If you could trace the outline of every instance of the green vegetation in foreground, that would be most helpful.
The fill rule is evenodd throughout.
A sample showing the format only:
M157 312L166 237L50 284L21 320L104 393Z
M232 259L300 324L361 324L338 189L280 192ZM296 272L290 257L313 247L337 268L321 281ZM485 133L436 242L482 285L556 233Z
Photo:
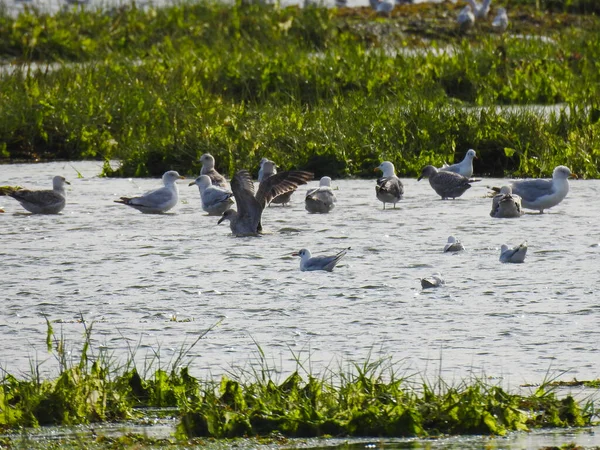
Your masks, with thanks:
M477 173L501 176L505 174L548 176L557 164L565 164L584 177L600 177L600 17L567 13L576 2L536 2L546 9L536 9L533 1L510 7L511 25L508 34L494 34L489 23L481 23L466 35L457 34L454 19L462 5L449 3L398 6L389 20L376 17L370 9L279 8L267 5L227 5L205 1L162 8L138 8L135 4L106 11L67 10L51 16L27 7L17 18L0 12L0 56L10 63L0 77L0 161L32 161L54 159L120 159L123 165L115 171L106 165L105 176L156 176L171 168L190 175L199 173L198 156L208 151L216 157L218 170L230 175L240 168L256 169L263 155L272 158L285 169L300 168L314 171L317 176L369 176L382 159L393 160L400 174L414 177L425 164L461 160L468 147L478 150ZM561 104L552 115L533 109L496 109L497 105L550 105ZM590 11L584 1L576 11Z
M91 343L92 326L82 320L85 332L79 361L70 362L64 339L57 338L48 320L47 347L59 363L59 376L53 380L40 380L39 367L33 367L30 379L21 380L5 372L1 382L0 399L0 429L7 431L29 427L127 421L144 415L144 407L163 407L176 408L180 417L177 439L271 436L275 433L284 437L359 436L397 437L404 436L437 436L445 434L489 434L502 435L509 431L546 427L580 427L589 425L598 417L592 401L580 406L570 395L560 399L545 382L529 397L511 394L478 378L451 387L440 381L433 384L410 377L398 377L394 365L385 360L367 361L348 370L319 377L304 372L299 360L297 370L282 382L275 380L259 349L262 363L259 370L222 377L220 381L199 381L181 363L188 353L210 329L201 334L195 342L181 352L168 370L160 368L152 374L147 367L145 376L139 373L131 359L123 366L118 366L103 352L96 354Z

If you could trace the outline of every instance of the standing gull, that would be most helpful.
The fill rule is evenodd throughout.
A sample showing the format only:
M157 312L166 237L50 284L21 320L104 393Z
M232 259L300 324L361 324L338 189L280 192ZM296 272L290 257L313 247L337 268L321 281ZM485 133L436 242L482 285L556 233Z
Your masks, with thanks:
M463 176L468 178L472 177L473 173L473 159L476 158L476 153L474 149L469 149L466 154L464 158L461 162L455 164L449 165L445 165L439 170L457 173Z
M7 195L17 200L24 209L34 214L57 214L64 209L66 202L66 194L64 188L64 184L70 184L63 176L54 176L52 182L53 186L53 190L34 190L7 188L3 190L2 194Z
M507 12L505 8L498 8L497 14L493 20L492 23L492 27L493 27L501 31L505 31L507 29L508 25L508 19Z
M464 32L473 27L475 21L475 17L469 4L462 9L457 17L457 23L460 30Z
M449 236L447 242L444 247L444 252L457 252L465 250L464 245L458 240L453 236Z
M215 160L213 156L209 153L205 153L200 157L200 161L202 164L202 168L200 174L209 176L213 185L219 186L227 189L227 183L224 177L214 168L215 164Z
M194 182L189 183L189 187L194 185L198 186L201 198L202 209L210 215L221 215L233 205L233 193L227 189L217 186L212 185L210 177L207 175L200 175Z
M272 176L277 174L276 164L271 160L267 160L261 164L262 174L262 178L258 181L262 182ZM295 192L296 188L290 190L273 198L270 203L276 204L280 204L283 206L290 204L291 195ZM259 172L259 177L261 175Z
M569 185L568 178L576 176L570 172L569 168L561 165L556 167L553 172L553 176L551 180L541 179L530 179L513 181L511 184L513 194L521 197L521 203L523 208L537 210L542 214L545 210L557 205L567 196L569 189ZM498 187L493 190L499 191Z
M523 213L521 206L521 197L517 195L512 194L512 188L509 186L504 186L500 189L500 193L494 196L492 202L492 208L490 214L491 217L500 218L513 218L520 217Z
M313 178L313 173L302 171L291 171L281 172L265 179L261 182L255 196L254 185L250 173L246 170L240 170L233 177L231 184L237 207L237 212L231 208L224 212L218 224L229 219L232 233L237 236L256 236L262 232L261 218L264 208L278 195L296 189L298 185L304 185Z
M499 257L500 262L505 263L523 263L527 252L527 242L523 242L523 243L516 247L510 249L506 244L501 245L500 259Z
M479 19L483 19L487 17L488 13L489 13L491 0L485 0L480 4L474 0L467 0L472 8L475 18Z
M468 178L454 172L440 171L435 167L431 165L428 165L423 168L421 175L418 179L419 182L422 178L428 178L431 186L443 200L450 198L460 197L465 191L471 187L471 182L479 181L480 180Z
M259 183L263 181L264 177L264 166L266 162L271 161L267 158L262 158L260 162L260 166L258 174L258 181ZM269 168L271 172L270 175L276 174L277 172L276 166L273 162L273 166Z
M177 171L168 171L163 174L162 179L164 186L147 192L140 196L134 197L122 197L114 202L127 205L132 207L143 213L152 214L156 214L163 213L173 208L178 203L178 189L176 183L177 179L184 179L184 177L179 175Z
M377 180L376 189L376 196L383 204L383 208L385 211L385 203L393 203L395 209L396 203L402 199L404 191L402 182L400 180L396 175L394 165L388 161L383 161L375 170L383 171L383 176Z
M305 209L310 213L328 213L334 208L337 200L335 195L331 187L331 178L327 176L321 178L318 188L315 188L308 191L305 198Z
M323 270L331 272L333 269L350 248L350 247L332 256L322 256L312 257L311 252L307 249L302 249L299 251L292 254L294 256L300 256L300 271L308 271Z

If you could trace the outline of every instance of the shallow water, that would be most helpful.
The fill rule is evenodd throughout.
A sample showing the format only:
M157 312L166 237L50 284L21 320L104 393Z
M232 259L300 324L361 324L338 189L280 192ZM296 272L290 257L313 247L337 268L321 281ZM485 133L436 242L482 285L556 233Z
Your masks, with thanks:
M197 187L180 182L180 204L168 215L146 215L112 201L121 195L135 194L160 185L158 179L108 179L96 177L102 167L96 161L26 165L0 165L0 183L35 188L49 188L52 176L59 174L69 179L67 208L58 216L28 215L12 198L0 197L0 235L1 285L0 336L3 342L0 365L13 374L28 373L31 361L36 361L44 372L56 373L56 361L45 351L46 315L58 334L63 333L75 352L80 349L84 330L80 317L93 324L95 352L101 347L123 362L134 349L139 364L158 350L165 365L214 323L222 322L189 352L191 372L199 377L252 368L261 347L268 365L287 377L299 361L314 373L347 368L350 363L391 356L407 374L419 373L435 380L439 373L448 383L472 376L488 376L511 388L561 375L561 380L600 378L598 278L600 274L598 215L599 180L573 181L567 199L544 215L530 214L518 219L490 219L491 199L485 197L487 185L499 185L501 180L485 179L455 201L440 201L425 180L404 179L406 197L395 209L383 210L374 193L374 180L337 180L338 207L329 215L310 215L303 208L304 185L296 195L292 207L268 207L263 217L263 226L272 233L259 238L234 238L227 227L201 212ZM298 259L290 254L306 246L316 254L330 254L348 246L352 249L334 272L300 272ZM501 243L516 244L527 240L530 248L524 265L500 264L498 258ZM422 291L419 279L439 271L446 280L444 288ZM460 254L443 254L442 249L449 234L460 238L468 250Z

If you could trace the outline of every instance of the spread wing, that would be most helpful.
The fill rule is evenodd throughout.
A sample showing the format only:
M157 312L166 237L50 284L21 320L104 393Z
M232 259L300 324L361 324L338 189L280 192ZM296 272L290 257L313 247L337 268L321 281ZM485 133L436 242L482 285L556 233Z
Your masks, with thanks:
M279 195L295 190L300 185L306 184L314 178L314 174L309 171L291 171L281 172L273 175L263 180L259 185L258 191L256 195L256 199L262 208L266 207L273 199Z
M231 181L231 187L237 206L237 213L240 220L246 220L250 222L254 228L258 227L264 206L259 203L255 197L254 184L250 174L247 170L242 169L235 174Z

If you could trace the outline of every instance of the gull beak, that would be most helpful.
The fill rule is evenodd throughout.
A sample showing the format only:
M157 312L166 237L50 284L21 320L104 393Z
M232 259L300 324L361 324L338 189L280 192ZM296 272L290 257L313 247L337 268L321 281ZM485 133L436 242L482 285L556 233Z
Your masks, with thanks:
M293 256L299 256L299 252L294 252L290 255Z
M179 178L180 179L185 179L185 177L181 175Z
M72 184L69 182L70 181L65 180L64 183L70 185Z
M424 177L422 175L418 177L417 181L419 181Z
M578 175L575 173L571 173L569 177L569 178L574 179L578 179Z
M222 217L218 220L217 225L218 225L222 223L225 219L226 218Z
M195 180L194 182L190 182L188 185L188 186L192 186L195 185Z
M374 171L379 171L380 170L379 167L376 167L376 169L375 167L373 171L376 172Z

